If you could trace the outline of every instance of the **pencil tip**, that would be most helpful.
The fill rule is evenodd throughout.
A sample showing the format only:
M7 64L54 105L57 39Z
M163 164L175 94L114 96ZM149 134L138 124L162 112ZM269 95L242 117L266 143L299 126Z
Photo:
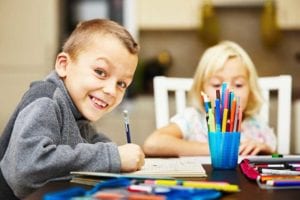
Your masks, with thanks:
M124 109L126 110L123 110L123 114L126 119L128 116L128 110Z

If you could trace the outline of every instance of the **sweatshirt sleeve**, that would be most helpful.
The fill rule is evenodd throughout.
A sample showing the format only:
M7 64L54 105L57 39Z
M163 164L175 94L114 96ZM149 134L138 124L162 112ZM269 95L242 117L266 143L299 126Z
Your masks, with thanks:
M93 144L87 143L81 136L79 131L69 131L65 130L63 135L60 125L61 121L59 106L50 99L46 98L42 98L35 101L22 110L16 119L10 142L5 155L1 163L1 168L4 176L8 183L15 192L18 197L23 197L52 179L69 175L70 171L83 170L91 171L116 172L120 172L120 159L116 143L106 142L97 142Z
M90 143L105 142L111 142L111 140L105 135L101 133L98 133L94 127L86 120L81 120L77 122L78 126L80 130L81 135Z

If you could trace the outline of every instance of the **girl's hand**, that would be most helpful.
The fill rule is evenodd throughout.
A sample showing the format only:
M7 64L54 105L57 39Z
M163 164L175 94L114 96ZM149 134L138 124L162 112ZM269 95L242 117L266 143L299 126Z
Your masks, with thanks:
M241 143L239 149L239 155L245 156L246 155L256 155L260 153L261 152L268 153L266 154L272 153L270 149L266 144L259 142L256 141L252 139L248 139L242 142Z

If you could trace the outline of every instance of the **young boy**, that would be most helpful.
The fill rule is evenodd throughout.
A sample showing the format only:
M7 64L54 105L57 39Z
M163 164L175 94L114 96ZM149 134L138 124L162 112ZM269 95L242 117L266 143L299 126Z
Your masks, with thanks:
M0 199L6 199L13 198L24 198L35 190L50 181L68 176L70 172L78 170L110 172L126 172L138 170L144 163L144 154L139 146L135 144L126 144L119 147L102 134L98 134L89 122L96 121L116 107L121 101L127 88L131 84L138 60L138 45L127 31L121 26L114 22L107 20L96 19L80 23L76 28L63 46L63 51L58 54L55 65L55 70L42 81L32 83L30 89L26 92L16 110L7 125L1 137L0 144L1 174Z

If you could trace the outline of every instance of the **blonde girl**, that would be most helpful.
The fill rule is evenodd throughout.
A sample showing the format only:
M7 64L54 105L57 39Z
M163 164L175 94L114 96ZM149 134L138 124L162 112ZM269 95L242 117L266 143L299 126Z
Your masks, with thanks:
M254 65L248 54L236 43L229 41L224 41L216 45L207 49L200 60L194 76L194 82L189 93L189 99L192 105L186 108L183 112L177 114L170 119L170 123L166 126L156 130L146 139L143 147L146 155L151 156L174 156L209 155L207 139L207 126L204 108L201 96L201 91L204 91L211 99L215 99L216 89L220 89L223 82L227 83L229 88L233 89L236 96L239 96L243 115L243 120L241 130L242 134L241 136L240 155L272 154L275 150L276 144L276 139L273 130L261 119L257 115L263 102L262 97L258 83L258 76Z

